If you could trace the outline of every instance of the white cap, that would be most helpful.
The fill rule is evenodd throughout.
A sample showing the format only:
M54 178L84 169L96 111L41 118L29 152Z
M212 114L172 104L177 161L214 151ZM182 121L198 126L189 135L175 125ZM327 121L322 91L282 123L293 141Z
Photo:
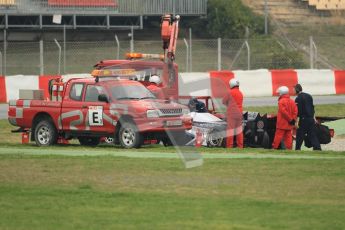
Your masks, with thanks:
M281 96L284 95L289 94L289 90L288 87L284 86L282 86L278 88L276 92Z
M151 83L160 84L161 82L160 77L157 75L152 75L149 80Z
M230 88L233 88L240 85L239 81L236 79L234 78L229 81Z

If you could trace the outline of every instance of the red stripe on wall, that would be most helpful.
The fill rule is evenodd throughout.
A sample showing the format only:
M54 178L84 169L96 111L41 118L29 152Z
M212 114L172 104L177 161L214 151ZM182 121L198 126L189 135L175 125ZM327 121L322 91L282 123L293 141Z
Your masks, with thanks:
M62 76L49 76L43 75L45 76L39 76L39 89L45 90L44 91L44 98L49 98L49 92L48 87L49 81L52 79L59 78Z
M230 71L210 71L210 78L211 84L212 96L218 98L222 98L227 94L228 94L230 89L229 84L230 79L234 78L234 73Z
M335 72L334 70L335 80L335 88L336 94L345 94L345 71L343 70L336 70Z
M272 84L272 94L273 96L277 96L278 95L276 91L281 86L287 86L289 89L290 95L293 95L294 93L293 87L294 89L294 87L298 82L297 72L294 70L271 70Z
M0 76L0 102L7 102L6 87L5 77L4 76Z

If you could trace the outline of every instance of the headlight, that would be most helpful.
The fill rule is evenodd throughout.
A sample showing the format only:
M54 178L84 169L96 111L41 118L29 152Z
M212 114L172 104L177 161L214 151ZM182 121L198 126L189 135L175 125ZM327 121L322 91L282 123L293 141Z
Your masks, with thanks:
M159 114L157 110L147 110L147 117L150 118L158 118L159 116Z
M189 115L190 111L188 108L184 108L183 110L182 108L182 114L185 115Z

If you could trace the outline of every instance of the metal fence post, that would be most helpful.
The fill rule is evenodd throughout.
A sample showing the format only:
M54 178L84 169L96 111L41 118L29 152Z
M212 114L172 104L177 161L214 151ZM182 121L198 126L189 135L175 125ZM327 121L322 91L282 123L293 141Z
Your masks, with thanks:
M264 8L265 22L265 35L269 34L268 33L268 5L267 0L265 0L264 4Z
M39 41L40 57L40 75L44 75L44 60L43 53L44 55L43 51L44 53L43 48L43 40L41 40Z
M3 72L2 68L2 64L3 56L2 58L2 53L0 50L0 76L2 76Z
M189 28L189 56L190 54L189 63L190 67L189 68L189 72L190 72L194 71L191 69L193 69L192 56L192 30L193 29Z
M176 5L175 0L172 0L173 2L172 1L173 5L173 15L175 18L176 12Z
M117 46L117 54L116 58L119 59L120 45L120 43L116 34L115 35L115 39Z
M221 59L221 50L222 46L221 48L222 43L221 38L218 38L218 71L222 70L221 69L222 60Z
M130 51L131 53L134 52L134 29L132 25L131 27L131 34L130 47Z
M7 32L5 28L4 31L4 49L3 64L3 73L6 77L7 71L7 62L6 64L7 60Z
M63 27L63 73L66 74L66 24L64 24Z
M58 75L62 74L61 73L61 47L57 40L55 38L54 40L55 42L58 47L59 51L58 66Z
M314 52L314 57L315 65L314 65L317 70L318 67L317 66L318 52L317 47L314 41L313 40Z
M311 69L317 68L317 62L318 54L317 47L314 41L312 35L310 38L310 46L312 55L311 59L312 57L311 61L312 65L313 68Z
M251 62L250 58L251 60L250 55L251 55L250 52L250 47L248 42L246 39L245 44L247 48L247 57L248 67L247 67L249 71L251 67L251 65L250 60Z
M311 35L309 40L310 44L310 69L314 69L314 57L313 42L313 38Z
M184 42L186 46L186 70L184 71L189 72L189 48L187 40L184 38Z

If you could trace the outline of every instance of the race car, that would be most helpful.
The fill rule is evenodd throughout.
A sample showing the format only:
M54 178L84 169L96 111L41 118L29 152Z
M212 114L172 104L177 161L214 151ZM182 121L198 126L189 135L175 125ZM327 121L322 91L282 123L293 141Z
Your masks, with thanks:
M225 119L226 116L222 113L215 110L215 103L211 97L204 96L206 97L194 97L205 105L208 110L208 113L191 112L190 116L193 118L192 129L187 131L187 136L192 137L187 144L190 145L195 144L198 140L198 135L203 146L214 147L225 147L227 123ZM244 147L261 148L265 148L267 149L272 148L272 143L274 139L277 119L276 115L265 114L261 115L260 113L247 111L243 113L243 121ZM334 130L322 124L323 122L336 120L341 118L335 117L316 117L317 121L316 126L316 130L318 138L321 144L327 144L331 142L331 139L334 135ZM311 147L307 137L304 145L307 147ZM283 142L279 148L285 148ZM292 130L294 135L296 130Z

